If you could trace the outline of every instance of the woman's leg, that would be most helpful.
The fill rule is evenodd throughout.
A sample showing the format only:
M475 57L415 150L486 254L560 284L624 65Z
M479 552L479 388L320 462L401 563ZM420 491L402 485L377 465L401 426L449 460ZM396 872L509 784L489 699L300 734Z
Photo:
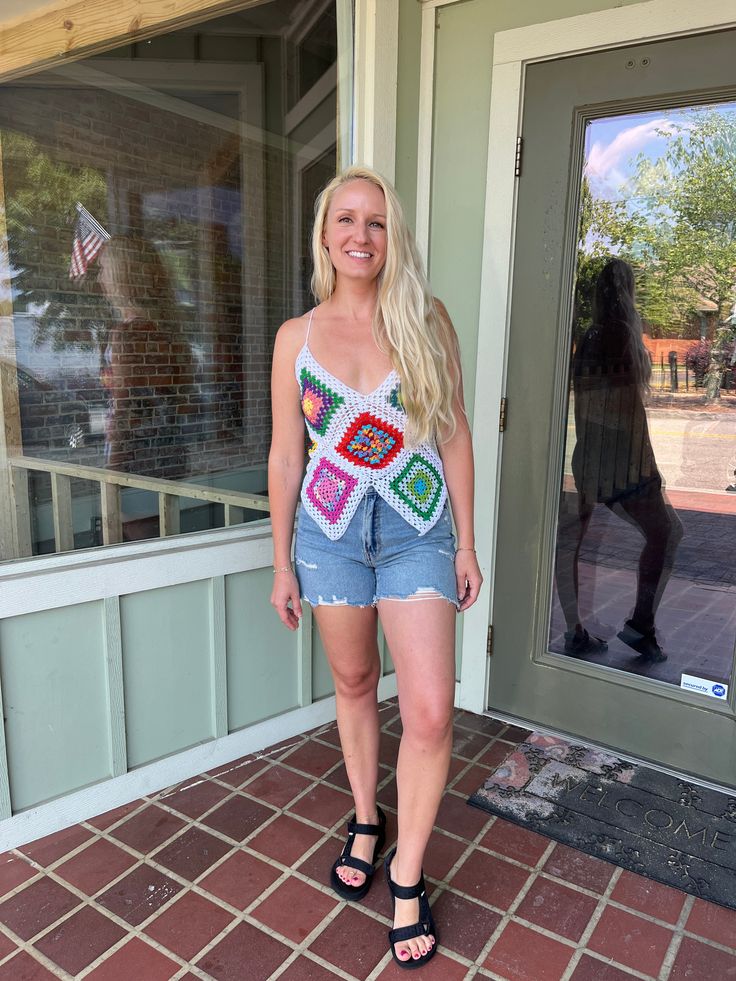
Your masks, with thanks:
M332 606L314 606L314 613L335 683L337 722L347 773L354 799L357 823L377 824L376 798L379 734L377 699L377 686L380 675L380 663L376 637L377 617L375 609L370 607ZM376 839L372 836L356 835L351 854L356 858L371 862ZM360 886L365 880L365 873L340 865L336 874L350 886Z
M412 886L420 879L424 854L446 783L451 752L455 675L454 653L456 610L445 598L428 598L419 600L380 600L378 606L380 618L396 670L403 731L397 764L398 810L398 835L397 850L390 869L391 879L399 885ZM426 953L434 942L434 937L425 936L395 945L397 956L403 960ZM410 925L418 921L418 900L396 900L394 927Z

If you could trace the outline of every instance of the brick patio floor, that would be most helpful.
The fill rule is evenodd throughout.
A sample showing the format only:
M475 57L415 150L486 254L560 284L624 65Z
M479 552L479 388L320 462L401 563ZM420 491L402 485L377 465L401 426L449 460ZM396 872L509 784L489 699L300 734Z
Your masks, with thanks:
M391 963L387 942L389 899L380 875L362 905L340 903L326 883L351 806L333 723L148 798L0 856L0 981L40 981L51 977L114 981L165 981L175 979L319 981L385 981L406 976ZM672 981L725 981L736 976L736 914L617 868L467 806L466 797L526 733L492 720L458 711L450 781L427 857L426 869L442 950L418 977L448 981L477 977L514 981L626 981L633 978ZM382 703L381 778L380 801L389 816L388 840L395 836L395 763L400 731L397 703Z

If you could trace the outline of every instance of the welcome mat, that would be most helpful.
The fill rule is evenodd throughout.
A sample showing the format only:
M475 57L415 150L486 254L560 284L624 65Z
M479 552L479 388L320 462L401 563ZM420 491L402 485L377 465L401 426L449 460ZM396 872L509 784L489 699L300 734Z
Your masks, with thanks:
M468 799L470 804L600 858L722 906L736 909L736 797L699 787L680 779L559 738L534 733L489 775L483 786Z

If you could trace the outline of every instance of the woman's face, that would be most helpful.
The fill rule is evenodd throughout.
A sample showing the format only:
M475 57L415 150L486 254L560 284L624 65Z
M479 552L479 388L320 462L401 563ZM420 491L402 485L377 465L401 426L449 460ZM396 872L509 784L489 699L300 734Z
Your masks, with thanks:
M383 268L386 258L386 207L384 195L381 189L369 181L357 179L340 186L334 193L326 217L322 241L328 251L337 276L349 279L372 281L376 279Z

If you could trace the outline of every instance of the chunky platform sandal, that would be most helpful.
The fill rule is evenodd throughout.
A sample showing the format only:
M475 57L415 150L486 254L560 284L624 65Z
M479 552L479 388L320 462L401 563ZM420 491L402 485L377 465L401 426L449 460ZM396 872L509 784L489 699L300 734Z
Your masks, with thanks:
M414 886L406 887L394 883L390 874L390 866L396 851L395 846L385 858L384 866L386 878L392 901L392 917L395 910L395 900L419 899L419 921L411 925L390 930L388 934L393 959L399 967L409 970L417 969L425 965L435 955L438 944L438 937L426 892L423 874ZM433 935L436 940L428 952L416 959L411 956L408 960L402 960L397 956L394 945L412 939L429 934Z
M583 628L582 632L570 631L566 632L564 636L565 640L564 648L566 653L575 657L583 657L589 655L598 655L607 651L608 645L606 641L591 634Z
M639 654L642 661L660 663L667 660L667 654L662 650L657 641L654 628L643 632L634 626L631 620L626 620L622 630L617 634L618 638Z
M349 821L347 826L348 837L340 857L335 862L331 871L331 884L336 893L343 899L357 901L363 898L370 888L377 858L385 844L386 817L381 808L377 807L379 823L375 825L358 823L354 820ZM371 863L352 857L351 853L356 834L377 836ZM367 876L365 880L360 886L352 886L342 881L336 872L341 866L350 868L362 872Z

